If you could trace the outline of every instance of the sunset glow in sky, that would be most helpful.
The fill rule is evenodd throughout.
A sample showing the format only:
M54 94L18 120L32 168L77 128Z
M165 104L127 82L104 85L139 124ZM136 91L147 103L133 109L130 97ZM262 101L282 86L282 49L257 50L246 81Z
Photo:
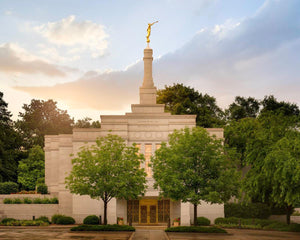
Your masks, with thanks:
M28 104L32 98L39 99L55 99L61 109L66 109L70 115L76 119L88 117L99 121L99 114L121 114L130 111L130 103L138 103L138 90L143 78L143 50L146 46L146 36L147 22L160 21L152 29L150 45L154 52L153 73L155 85L159 88L176 83L182 83L215 97L219 106L226 108L237 95L261 99L266 95L272 94L279 100L300 104L300 0L159 0L155 1L133 0L116 1L76 0L0 0L0 91L4 93L4 100L9 104L8 108L16 119L24 103Z

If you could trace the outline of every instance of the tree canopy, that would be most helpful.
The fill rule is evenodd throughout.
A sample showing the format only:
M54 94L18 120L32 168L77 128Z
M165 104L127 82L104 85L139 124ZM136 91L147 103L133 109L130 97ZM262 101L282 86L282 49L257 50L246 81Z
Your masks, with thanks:
M125 142L120 136L108 134L106 137L102 137L96 140L96 145L89 147L82 147L76 158L72 159L73 167L71 173L66 179L66 186L73 193L84 195L88 195L92 198L98 199L102 199L104 206L104 224L107 224L107 205L112 198L136 199L141 195L143 195L146 189L146 174L143 168L140 168L140 164L144 159L143 155L138 155L138 149L134 146L126 146Z
M77 120L75 124L74 125L75 128L100 128L101 126L100 122L98 121L92 121L92 119L87 117L85 117L85 118Z
M18 182L22 185L22 189L29 190L35 190L37 180L40 178L44 178L45 174L45 155L43 149L38 145L35 146L29 150L29 153L28 158L24 159L19 162L18 171Z
M24 113L19 113L20 120L17 121L17 126L23 138L25 148L28 149L35 145L39 145L44 148L44 136L48 134L51 135L72 133L72 127L73 121L67 113L67 111L59 109L57 106L57 103L52 100L48 100L48 101L32 99L30 104L24 104L22 108L24 109Z
M229 160L229 156L227 155L221 140L213 136L209 136L208 132L202 128L197 127L192 129L187 128L180 130L175 130L169 137L169 146L165 143L162 144L161 148L156 151L155 155L152 159L153 172L153 176L156 182L155 187L160 189L161 194L165 197L169 197L174 200L180 200L184 202L191 202L194 206L194 224L197 224L197 207L201 200L214 203L220 203L230 199L232 196L237 194L238 188L238 174L233 162Z
M157 103L165 104L165 110L174 114L193 114L197 115L196 122L197 126L206 127L219 127L224 125L224 114L222 110L217 106L215 98L210 96L207 94L202 94L197 91L193 88L188 87L181 84L175 84L172 86L165 86L165 89L158 90L157 95Z
M24 157L24 153L21 150L22 141L20 136L14 127L14 123L11 119L11 113L7 110L8 105L3 98L3 94L4 93L0 92L0 182L10 181L17 182L17 172L18 162L20 158Z

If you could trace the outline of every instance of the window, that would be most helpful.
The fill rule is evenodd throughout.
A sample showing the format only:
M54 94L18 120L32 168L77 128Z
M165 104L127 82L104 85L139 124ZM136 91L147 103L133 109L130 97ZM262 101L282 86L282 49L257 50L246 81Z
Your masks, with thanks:
M152 152L152 144L145 144L145 170L147 174L148 177L151 177L152 175L151 166L150 168L150 163Z

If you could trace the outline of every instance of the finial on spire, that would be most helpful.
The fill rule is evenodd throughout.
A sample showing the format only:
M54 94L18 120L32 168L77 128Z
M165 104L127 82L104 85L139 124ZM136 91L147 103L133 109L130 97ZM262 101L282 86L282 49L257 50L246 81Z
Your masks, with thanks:
M158 22L159 21L156 21L152 23L148 23L147 33L147 37L146 35L148 45L149 47L150 38L151 30L151 26Z

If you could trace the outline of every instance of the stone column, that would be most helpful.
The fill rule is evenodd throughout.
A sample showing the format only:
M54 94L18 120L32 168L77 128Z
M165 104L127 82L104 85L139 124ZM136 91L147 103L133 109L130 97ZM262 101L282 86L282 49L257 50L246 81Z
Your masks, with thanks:
M144 51L144 59L143 57L144 63L144 75L143 84L141 88L140 86L140 104L148 104L146 105L156 104L156 87L155 87L153 82L152 71L153 51L152 49L147 47Z
M190 220L191 222L190 213L190 203L185 203L181 202L181 207L180 222L181 226L190 226Z
M109 202L107 208L107 223L110 224L116 224L117 218L117 202L116 198L112 198Z

